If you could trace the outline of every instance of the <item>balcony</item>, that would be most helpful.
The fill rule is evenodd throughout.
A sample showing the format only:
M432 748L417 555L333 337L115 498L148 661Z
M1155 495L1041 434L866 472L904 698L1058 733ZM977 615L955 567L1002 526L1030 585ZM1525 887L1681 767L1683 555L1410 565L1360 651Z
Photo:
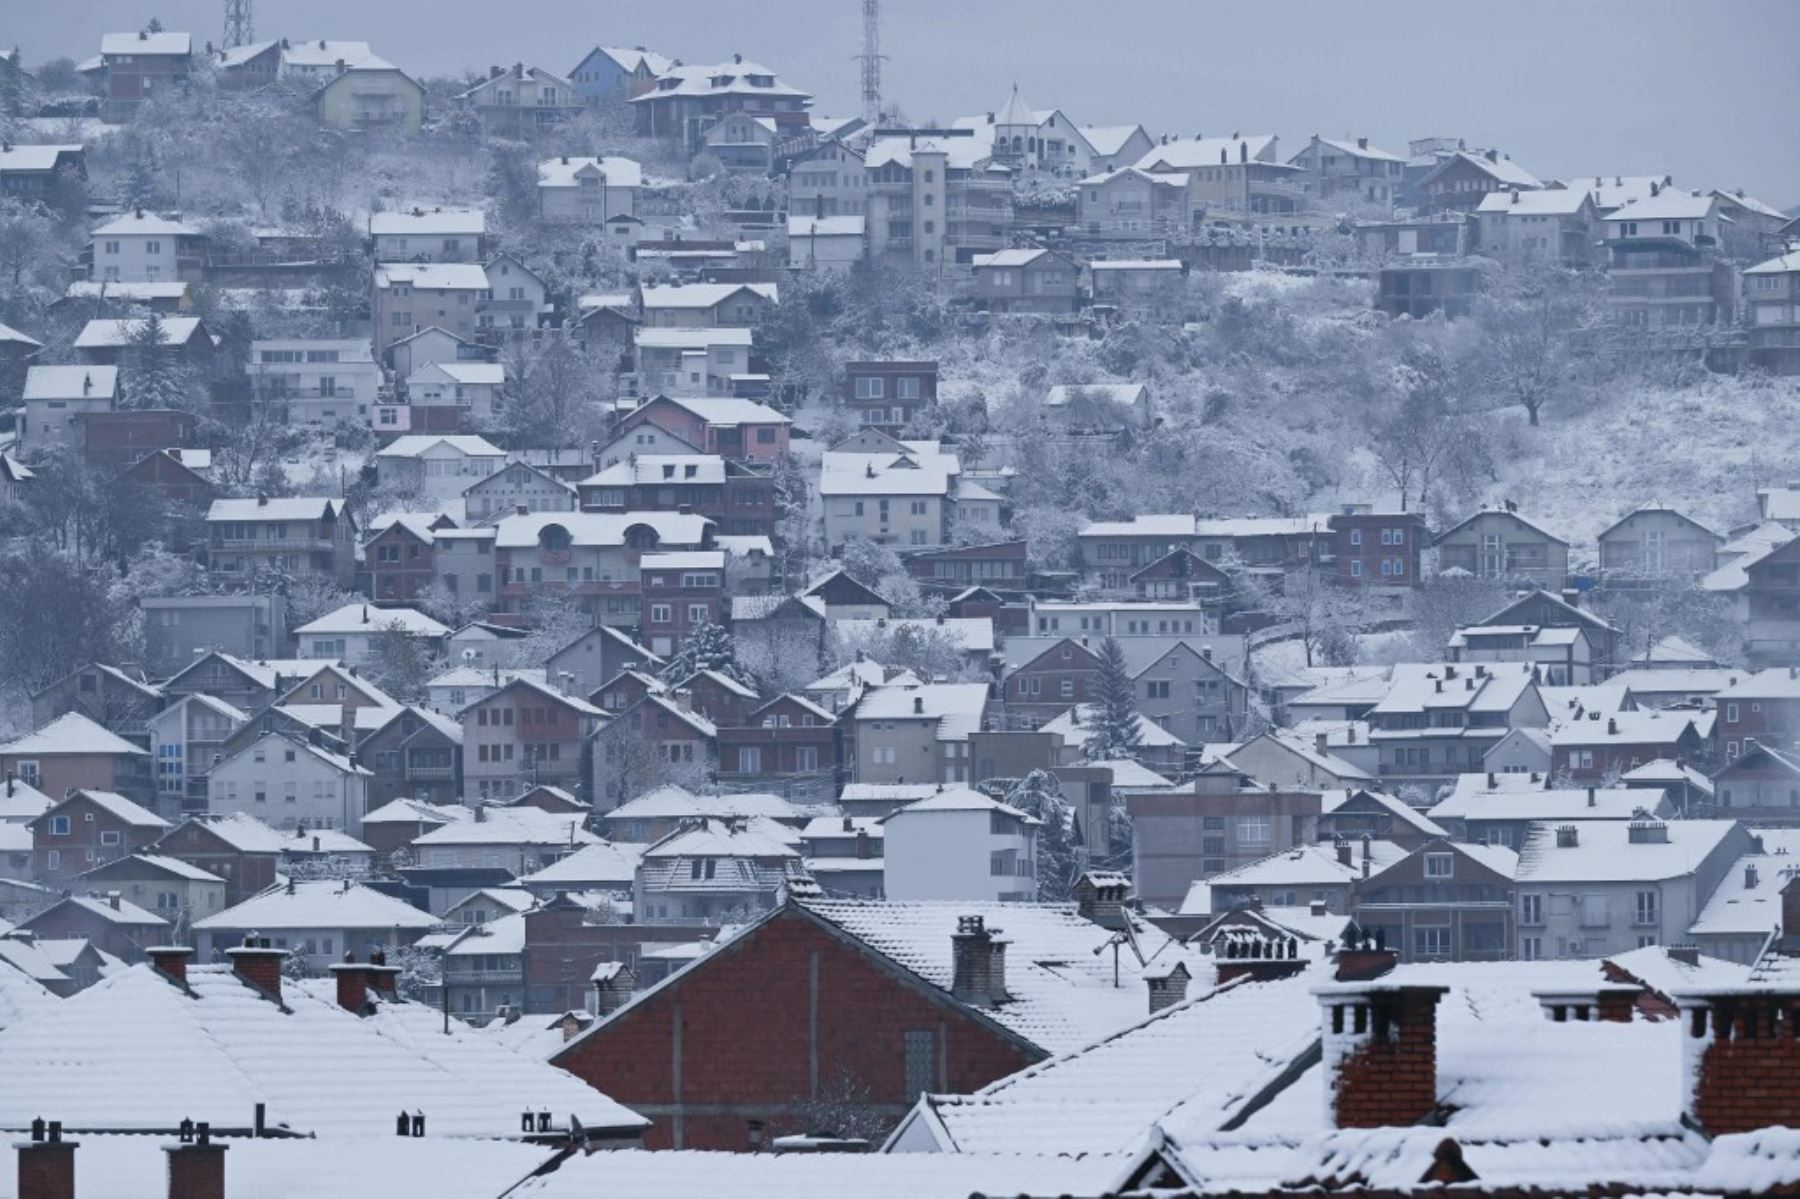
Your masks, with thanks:
M334 542L328 539L308 538L238 538L216 537L209 542L210 547L216 551L261 552L333 552L336 547Z
M405 769L405 776L408 781L424 782L437 781L451 781L454 777L454 768L450 766L409 766Z

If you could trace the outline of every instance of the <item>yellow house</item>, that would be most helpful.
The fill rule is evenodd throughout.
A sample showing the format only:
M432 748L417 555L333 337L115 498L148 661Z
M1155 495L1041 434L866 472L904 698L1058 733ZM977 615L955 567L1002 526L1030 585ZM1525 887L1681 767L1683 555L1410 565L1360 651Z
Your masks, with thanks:
M365 132L391 131L410 136L419 134L424 107L424 88L398 68L378 57L372 56L346 67L335 77L316 91L313 98L319 120L328 126Z

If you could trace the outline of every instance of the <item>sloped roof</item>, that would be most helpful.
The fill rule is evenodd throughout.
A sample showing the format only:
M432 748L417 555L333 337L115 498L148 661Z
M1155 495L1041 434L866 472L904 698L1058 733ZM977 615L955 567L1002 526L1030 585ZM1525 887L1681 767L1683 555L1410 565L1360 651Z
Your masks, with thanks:
M621 156L561 156L540 161L537 167L539 188L574 188L579 186L581 175L590 168L602 174L608 187L636 188L642 185L643 178L641 165L635 160Z
M675 819L691 817L744 818L760 816L783 820L795 819L803 813L785 797L762 793L729 793L703 796L673 784L655 788L603 814L608 822L636 819Z
M584 847L520 879L522 885L560 888L583 887L596 884L626 886L631 885L641 858L637 848L611 842L599 842Z
M429 210L379 212L371 214L369 221L369 231L374 236L403 235L482 235L486 229L486 214L482 209L447 210L434 208Z
M0 745L0 755L35 757L102 754L109 755L147 756L147 751L119 737L81 713L70 711L22 737ZM88 792L99 802L109 792ZM122 797L113 797L130 804ZM132 804L137 811L144 811Z
M194 922L195 930L211 930L408 929L425 930L437 921L431 914L359 883L331 880L279 883L232 907Z
M1577 845L1558 846L1556 827L1549 823L1535 824L1520 850L1519 884L1655 881L1682 877L1691 873L1740 826L1732 820L1675 820L1660 822L1667 840L1631 842L1630 831L1636 821L1584 821L1577 826Z
M121 348L130 345L145 322L137 318L100 318L87 321L73 344L77 349ZM197 334L203 334L200 317L163 317L164 340L162 344L169 346L182 346L193 340Z
M297 628L294 632L301 635L372 633L397 629L411 636L435 638L447 636L450 631L448 627L415 609L395 607L386 608L359 602L345 605Z
M152 31L104 33L101 39L101 55L106 56L119 56L168 55L185 56L191 53L191 34L186 32L166 31Z
M1665 187L1653 196L1632 199L1604 218L1608 222L1677 219L1704 219L1716 211L1717 197L1708 193L1697 193L1674 187Z
M582 827L580 814L553 813L532 807L487 807L481 811L481 818L451 821L416 838L413 844L421 847L447 845L541 845L572 846L597 843L599 839Z
M1153 170L1161 166L1167 169L1180 170L1235 164L1245 157L1252 161L1264 161L1262 156L1272 152L1277 137L1270 134L1251 134L1242 136L1178 139L1156 145L1134 165L1146 170Z
M109 399L117 394L118 367L105 365L38 365L28 367L22 397L25 401L59 399Z

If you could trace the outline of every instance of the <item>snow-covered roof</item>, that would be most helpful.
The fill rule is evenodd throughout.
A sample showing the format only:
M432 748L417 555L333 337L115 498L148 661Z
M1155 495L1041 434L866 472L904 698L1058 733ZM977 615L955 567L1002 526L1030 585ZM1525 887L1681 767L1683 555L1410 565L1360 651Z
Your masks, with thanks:
M417 823L438 823L445 824L472 818L473 814L471 810L460 805L437 805L406 797L400 797L371 811L363 817L362 825L394 823L412 824Z
M283 833L246 813L238 812L229 814L196 816L188 818L194 823L209 830L230 845L243 852L279 854L285 843Z
M753 338L751 329L740 327L711 326L702 328L664 327L640 327L634 331L634 344L640 348L705 350L716 346L742 347L748 349L752 344ZM685 398L666 397L688 407L690 402ZM754 401L739 401L748 404Z
M1466 710L1472 712L1506 713L1533 684L1531 663L1450 664L1396 663L1386 693L1370 712L1380 714L1418 713L1439 710Z
M288 855L301 856L313 854L334 854L369 855L375 852L371 846L341 830L326 828L307 828L284 832L282 839L282 851Z
M436 1138L516 1136L520 1110L545 1107L578 1117L588 1128L641 1128L646 1122L574 1077L509 1051L455 1020L447 1033L438 1010L412 1003L382 1003L372 1016L358 1017L336 1006L331 982L286 985L278 1006L221 966L189 965L185 991L144 965L121 972L0 1034L0 1056L7 1061L9 1086L0 1090L0 1120L23 1128L42 1104L57 1110L71 1127L168 1128L171 1111L221 1127L241 1125L257 1104L266 1104L272 1126L351 1139L391 1133L396 1111L425 1111Z
M199 236L200 232L196 227L143 210L134 210L111 219L95 228L92 234L96 237L112 237L124 235L162 236Z
M1364 848L1366 843L1371 873L1383 870L1406 857L1409 851L1391 841L1373 840L1351 845L1351 863L1340 862L1336 846L1329 844L1309 844L1290 849L1212 876L1207 881L1214 891L1221 887L1254 888L1300 888L1347 883L1361 877Z
M101 54L108 57L121 56L188 56L191 52L191 33L172 31L106 32L101 39Z
M741 823L708 818L677 829L643 850L645 862L661 859L720 858L796 859L800 856L795 847L797 835L772 821L755 818Z
M1384 809L1399 822L1424 837L1446 837L1448 833L1424 813L1392 795L1371 789L1348 788L1343 790L1324 791L1321 795L1321 813L1328 816L1359 796Z
M111 400L117 392L118 370L116 366L90 365L45 365L28 367L22 398L27 402L49 400Z
M9 144L0 147L0 174L12 172L44 172L54 170L59 159L66 154L81 154L85 148L79 144Z
M876 137L865 149L863 157L865 167L870 170L892 165L910 170L916 153L941 153L945 155L945 168L953 170L970 170L990 159L993 153L991 141L977 137L951 136L916 140L909 135Z
M1078 532L1079 537L1124 537L1128 536L1190 538L1195 535L1195 516L1184 514L1139 514L1126 521L1099 521L1086 523Z
M641 288L642 307L647 311L655 309L704 309L711 308L742 291L747 291L771 303L779 302L778 285L771 283L689 283L672 285L647 285Z
M1682 877L1693 873L1739 826L1732 820L1688 820L1654 821L1664 839L1639 838L1633 831L1640 821L1584 821L1575 826L1576 845L1558 845L1558 828L1552 823L1535 824L1521 847L1518 884L1656 881Z
M309 39L302 41L286 41L282 48L282 60L289 65L307 68L334 68L340 62L350 65L362 63L374 55L368 42L356 40Z
M1373 777L1365 770L1327 751L1320 752L1315 742L1291 735L1282 735L1286 730L1278 730L1259 736L1241 744L1223 756L1228 759L1250 747L1264 742L1278 746L1293 754L1309 767L1338 779L1353 780L1369 780ZM1271 778L1261 780L1267 782L1278 782L1283 780Z
M1713 214L1717 205L1717 198L1710 193L1693 192L1673 187L1664 187L1654 196L1631 199L1603 219L1609 222L1685 219L1702 220Z
M90 894L65 897L57 906L70 905L109 924L125 927L154 929L167 927L167 923L162 917L127 900L109 895L103 897Z
M1143 132L1142 125L1099 126L1084 125L1077 128L1097 156L1108 157L1119 153L1134 134Z
M489 807L480 810L480 819L455 820L427 832L413 841L414 846L481 845L527 845L572 847L597 843L599 839L582 827L581 814L553 813L533 807Z
M504 458L506 452L479 435L437 434L410 434L401 436L377 451L376 458L416 458L439 446L446 446L470 457Z
M1661 791L1645 788L1549 788L1541 781L1529 786L1508 786L1505 781L1527 778L1519 774L1496 774L1494 787L1488 788L1484 774L1463 774L1452 793L1429 810L1432 820L1521 821L1628 821L1639 808L1657 811L1665 804Z
M625 803L605 814L607 822L638 819L670 819L708 817L729 819L761 816L779 820L790 820L801 816L801 810L785 797L763 793L728 793L713 795L698 794L673 784L656 788Z
M1134 165L1146 170L1164 169L1185 170L1236 164L1245 158L1261 162L1263 154L1271 153L1277 138L1271 134L1251 134L1242 136L1178 139L1156 145ZM1266 161L1263 165L1276 165Z
M404 929L425 930L437 922L434 915L354 881L325 880L291 881L285 884L278 883L232 907L193 922L198 931L341 929L345 930Z
M396 211L372 213L369 219L369 230L373 236L440 235L457 235L480 236L486 232L485 212L480 209L434 209L428 210Z
M1095 705L1076 705L1042 725L1038 731L1059 736L1066 747L1079 751L1085 747L1096 731L1099 723L1099 708ZM1139 746L1145 749L1180 747L1186 745L1177 736L1151 721L1140 719L1138 724Z
M505 517L497 524L496 547L504 549L528 549L537 547L542 529L554 525L567 531L574 546L622 546L629 529L641 526L655 530L660 543L671 545L699 545L711 521L700 515L661 511L622 513L563 512L529 513Z
M1042 822L1019 810L971 788L941 785L932 794L907 804L879 820L883 823L906 816L937 812L984 811L1002 814L1034 825Z
M855 713L857 721L909 719L930 719L936 721L936 738L945 741L965 741L970 733L979 731L988 695L987 684L938 683L912 687L884 686L865 692L859 701Z
M1743 855L1722 874L1714 891L1688 930L1690 936L1767 935L1778 933L1782 925L1782 887L1792 878L1793 855L1800 851L1800 829L1782 828L1754 829L1762 848Z
M664 75L674 66L674 60L664 55L638 47L596 47L590 54L596 53L608 57L623 70L628 73L635 72L641 64L654 76Z
M1621 775L1621 781L1629 785L1652 783L1661 784L1672 787L1684 784L1706 795L1713 795L1714 785L1706 775L1693 767L1671 759L1659 758L1646 763Z
M117 736L83 714L72 711L54 719L33 732L0 745L0 755L15 757L29 757L102 754L113 755L147 756L147 751ZM111 792L92 791L87 793L99 802ZM132 804L138 812L144 811Z
M132 863L159 871L192 882L225 882L222 878L208 871L177 858L148 852L141 852L114 861Z
M498 386L505 383L506 368L504 363L472 362L433 362L421 366L408 376L409 385L413 385L414 380L423 382L432 373L440 374L457 384L468 385Z
M702 97L731 95L809 99L811 95L781 82L771 68L747 59L741 59L715 64L689 64L673 63L658 76L656 89L632 98L631 103L642 103L674 97ZM765 77L769 80L767 86L750 83L750 76Z
M228 498L214 500L208 509L207 520L232 522L251 521L314 521L337 516L343 512L343 501L334 497L266 497Z
M1485 154L1465 151L1460 151L1446 157L1432 173L1437 174L1459 161L1470 163L1499 182L1524 188L1541 188L1543 183L1505 154L1497 154L1491 159Z
M1138 953L1123 945L1118 954L1118 986L1114 980L1114 955L1108 950L1115 933L1080 916L1073 904L803 900L800 905L947 993L952 985L952 937L963 917L980 916L989 932L1007 943L1005 985L1012 1000L985 1011L993 1020L1041 1048L1060 1054L1142 1021L1149 1008L1144 970L1172 958L1183 961L1197 978L1211 975L1198 957L1149 924L1133 922Z
M137 318L101 318L88 321L77 336L74 345L76 349L115 349L127 347L143 328L144 321ZM173 316L162 318L164 336L162 344L172 346L186 345L201 329L200 318Z
M1578 188L1535 188L1488 192L1475 210L1480 215L1546 216L1578 214L1589 199L1588 191Z
M642 185L643 177L641 165L635 160L621 156L561 156L540 161L538 165L538 186L542 188L578 188L584 174L598 173L609 187L635 188Z
M386 288L398 284L407 284L421 290L465 290L478 291L488 289L489 282L485 267L476 263L446 263L383 263L376 266L374 272L374 283L377 288Z
M1671 746L1696 723L1697 713L1671 710L1650 709L1607 714L1596 712L1578 719L1560 721L1549 730L1552 747L1597 746Z
M770 406L751 400L732 397L690 397L664 396L659 398L684 409L709 424L718 425L762 424L792 425L792 419ZM741 344L749 345L748 330L723 329L700 331L706 333L743 334ZM684 330L649 330L653 333L680 333Z
M350 603L295 629L295 634L303 635L353 634L397 630L412 636L434 638L447 636L450 631L448 627L415 609L400 607L380 607L365 603Z
M599 885L628 886L633 880L642 855L639 847L613 842L598 842L587 846L521 879L521 883L528 887L584 888Z
M61 1000L29 972L8 961L0 961L0 1031L54 1008ZM24 942L11 942L20 946Z
M1800 250L1795 250L1763 261L1744 269L1742 273L1748 275L1768 275L1800 272Z
M721 455L696 454L642 454L634 455L582 480L580 485L603 487L608 486L625 487L639 484L678 483L717 485L725 482L725 464Z

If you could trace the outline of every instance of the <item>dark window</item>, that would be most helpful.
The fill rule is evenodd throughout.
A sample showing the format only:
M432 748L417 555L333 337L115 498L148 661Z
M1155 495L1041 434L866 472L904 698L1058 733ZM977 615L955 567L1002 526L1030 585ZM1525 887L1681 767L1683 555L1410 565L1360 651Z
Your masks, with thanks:
M922 1094L936 1089L936 1033L930 1030L907 1030L904 1034L904 1079L907 1101L911 1102Z

